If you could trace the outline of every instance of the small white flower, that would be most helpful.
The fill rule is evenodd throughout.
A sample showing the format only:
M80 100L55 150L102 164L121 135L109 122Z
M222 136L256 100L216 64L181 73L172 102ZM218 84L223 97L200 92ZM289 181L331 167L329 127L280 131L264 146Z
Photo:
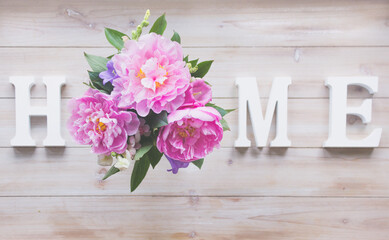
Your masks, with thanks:
M128 168L130 164L131 156L130 152L127 149L123 157L122 155L117 155L116 160L117 158L117 161L114 166L115 167L122 171Z
M113 160L112 156L108 155L109 156L103 155L98 155L98 164L102 166L111 166L113 162Z
M130 163L128 159L121 157L123 156L118 156L117 159L117 161L114 166L120 170L121 170L121 171L126 169L128 168Z

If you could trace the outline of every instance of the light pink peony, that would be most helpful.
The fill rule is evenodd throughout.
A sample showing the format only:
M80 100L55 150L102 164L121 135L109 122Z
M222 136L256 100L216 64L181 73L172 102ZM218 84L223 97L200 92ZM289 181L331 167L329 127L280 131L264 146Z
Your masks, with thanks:
M195 79L195 80L191 82L189 87L186 92L185 97L185 101L182 107L194 107L203 106L212 100L212 91L210 86L206 84L204 80L202 79Z
M168 117L168 125L162 127L157 139L157 149L172 159L184 162L189 162L203 158L212 151L214 147L219 147L221 141L223 136L223 129L220 123L221 116L218 111L210 107L199 107L195 108L186 108L174 111Z
M120 153L118 154L124 153L127 147L127 139L129 135L135 134L138 130L140 123L135 113L126 111L121 111L117 108L115 100L109 95L105 94L93 89L89 89L83 97L72 99L69 103L69 108L72 114L68 122L68 128L71 134L79 144L92 145L92 151L97 154L103 154L107 155L113 152Z
M185 92L189 85L191 75L183 59L182 47L177 43L154 33L150 33L140 37L138 41L132 40L125 41L125 47L120 54L115 55L112 59L115 70L119 77L113 81L114 90L111 94L119 97L119 107L127 109L135 109L140 116L146 116L152 109L155 113L159 113L164 110L171 112L177 109L184 103L185 96Z

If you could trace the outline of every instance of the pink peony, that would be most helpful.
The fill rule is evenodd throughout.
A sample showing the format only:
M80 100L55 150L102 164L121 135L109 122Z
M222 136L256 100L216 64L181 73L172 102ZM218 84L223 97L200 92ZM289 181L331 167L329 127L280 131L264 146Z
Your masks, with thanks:
M184 101L183 107L194 107L203 106L212 100L212 94L211 87L205 83L206 82L202 79L195 79L195 80L191 82L189 87L186 92L185 97L185 103Z
M120 54L115 55L112 59L116 73L119 77L113 81L114 88L112 95L119 96L119 107L127 109L135 109L140 116L146 116L152 109L155 113L159 113L164 110L171 112L177 109L184 103L185 97L185 92L189 86L190 76L189 70L183 60L182 48L179 44L154 33L150 33L140 37L138 41L132 40L125 41L125 47Z
M110 96L93 89L89 89L83 97L72 99L69 103L69 107L72 114L68 122L68 128L71 134L79 144L92 145L92 151L97 154L103 154L107 155L113 152L120 153L118 154L124 153L127 147L127 139L129 135L135 134L138 130L140 123L135 113L126 111L121 111L117 108L115 100Z
M168 125L162 127L157 139L157 149L172 159L184 162L191 162L203 158L212 151L214 147L219 147L221 141L223 136L223 129L220 123L221 116L218 111L210 107L199 107L195 108L186 108L174 111L168 117Z

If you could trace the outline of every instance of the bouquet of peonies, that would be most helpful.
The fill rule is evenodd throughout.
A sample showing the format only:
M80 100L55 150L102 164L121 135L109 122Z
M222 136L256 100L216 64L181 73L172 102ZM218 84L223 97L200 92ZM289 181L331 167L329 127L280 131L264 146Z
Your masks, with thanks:
M180 43L180 37L175 31L171 39L162 36L167 24L164 14L158 18L151 28L149 34L142 35L142 29L148 26L148 18L150 14L149 9L143 20L136 30L132 31L131 38L125 34L112 29L106 28L105 33L107 39L119 52L105 58L84 53L92 71L88 71L90 82L86 84L91 88L80 98L75 98L70 101L69 107L72 114L68 122L68 128L71 134L79 144L90 145L93 152L99 155L98 160L99 164L105 166L112 166L107 172L103 179L129 167L132 162L134 164L131 179L131 191L135 190L144 178L150 165L154 168L164 154L172 167L169 171L176 174L179 168L185 168L191 163L201 168L205 156L221 143L224 130L230 130L223 116L232 110L226 110L211 103L212 96L211 87L203 78L210 68L213 61L198 62L198 59L189 61L188 56L184 57Z

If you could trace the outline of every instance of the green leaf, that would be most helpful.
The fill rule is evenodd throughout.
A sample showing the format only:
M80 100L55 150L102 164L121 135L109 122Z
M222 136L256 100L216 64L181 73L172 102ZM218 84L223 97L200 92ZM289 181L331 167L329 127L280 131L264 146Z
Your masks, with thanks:
M113 166L106 172L106 173L102 180L104 180L113 175L119 172L120 170L117 168Z
M236 109L224 109L212 103L207 103L206 106L212 107L218 111L221 115L223 117L227 114L235 110Z
M88 71L89 77L94 88L95 88L100 91L104 93L110 94L112 92L113 88L112 84L109 82L108 82L105 84L103 84L103 80L99 77L99 72L94 72Z
M149 125L151 129L158 128L164 126L168 124L167 117L167 113L166 111L162 111L160 114L156 114L153 112L149 112L151 113L147 116L147 120L146 121Z
M83 84L93 89L95 89L95 87L91 84L90 80L87 84L87 82L83 82Z
M125 34L116 30L108 28L105 28L105 35L109 43L113 46L120 51L124 46L124 42L122 38L124 36L129 37Z
M150 164L148 157L145 155L139 160L135 162L131 177L131 192L133 192L139 185L143 180L149 168Z
M223 128L223 131L230 131L231 130L227 122L223 117L220 121L221 124Z
M94 72L99 72L106 71L107 69L106 64L107 66L108 59L103 57L92 55L88 54L84 52L84 55L90 66Z
M158 18L155 22L150 30L150 34L151 33L153 32L160 35L164 35L163 34L166 28L167 24L167 22L165 18L165 14L164 14Z
M209 82L205 81L204 81L207 85L212 86Z
M184 60L187 64L189 60L188 61L189 55L188 55L184 57L183 62Z
M181 43L181 39L179 34L178 33L174 31L174 33L171 39L171 40L176 42Z
M202 62L197 65L198 66L198 70L196 72L192 73L192 77L201 78L205 76L209 70L213 62L213 60L209 60L211 61L206 61Z
M153 146L152 142L145 144L143 144L141 148L137 150L135 156L134 155L134 160L138 160L142 158L146 153L150 151L150 150Z
M88 74L91 81L97 81L101 80L102 82L102 80L99 76L99 72L96 72L88 71Z
M201 169L202 166L204 161L204 158L200 159L199 159L195 161L190 162L192 163L200 169Z
M83 84L93 89L97 89L98 90L92 83L91 81L87 82L89 83L83 82ZM105 93L104 90L103 92Z
M188 62L190 63L192 67L195 67L197 64L199 59L196 59Z
M150 163L153 168L155 168L155 167L159 162L163 154L156 148L158 147L153 146L147 153L148 158Z

